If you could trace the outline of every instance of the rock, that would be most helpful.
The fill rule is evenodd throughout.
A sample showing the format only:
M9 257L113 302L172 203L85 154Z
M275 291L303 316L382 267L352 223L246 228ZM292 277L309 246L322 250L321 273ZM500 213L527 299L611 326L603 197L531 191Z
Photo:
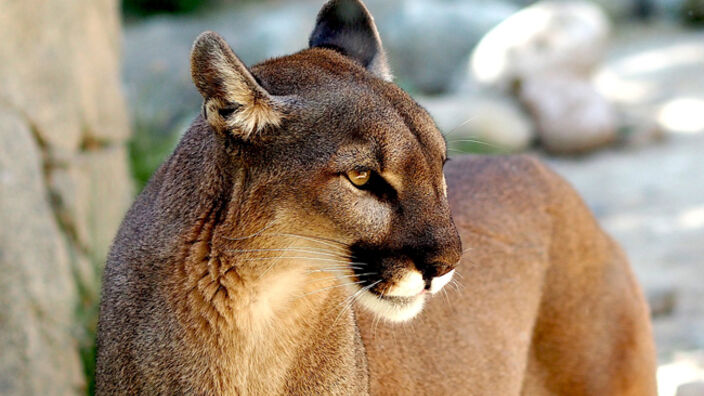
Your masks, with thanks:
M522 80L537 73L567 72L571 74L585 76L590 74L604 57L609 29L608 19L599 7L591 3L578 1L544 1L528 7L513 15L494 28L481 40L472 54L471 63L471 73L478 82L505 89L509 89Z
M79 360L79 348L89 355L94 338L90 333L96 318L86 314L96 310L99 277L107 249L124 211L132 198L125 151L125 142L129 135L126 106L121 89L119 56L121 39L119 4L117 0L77 0L50 2L29 0L0 2L0 59L0 187L0 272L0 391L2 395L67 394L86 394L84 371L90 372L91 360Z
M619 113L626 116L625 124L640 123L646 138L652 132L653 141L664 135L691 135L704 132L704 96L701 88L704 83L704 74L700 73L704 59L704 34L700 31L688 31L674 30L670 27L652 27L649 25L624 28L610 53L609 59L603 64L593 79L598 92L616 107Z
M86 174L91 191L87 201L89 205L88 217L82 220L88 224L91 235L89 247L89 253L93 259L103 261L107 255L109 246L112 241L125 213L132 201L133 193L128 166L126 150L124 146L116 146L101 150L91 151L82 154L77 164Z
M525 79L519 90L519 98L533 116L541 143L549 152L560 154L582 153L608 144L616 140L616 116L612 107L593 87L589 81L577 76L551 74L553 75L538 75Z
M677 10L680 18L684 22L693 25L701 25L704 21L704 0L683 0L679 2L679 6Z
M652 288L646 292L648 303L650 307L652 317L655 318L671 314L675 310L677 303L677 291L673 288Z
M526 149L534 138L534 128L530 119L521 109L519 105L509 98L498 96L483 96L455 95L457 96L417 98L420 104L426 108L431 115L442 132L446 135L449 148L453 150L460 150L464 147L472 146L471 141L479 141L474 146L481 151L502 152L518 152Z
M643 147L650 144L662 141L665 137L665 131L661 125L653 119L652 112L639 111L631 108L614 105L617 115L618 121L618 136L619 144L625 147L633 147L631 148Z
M516 6L500 1L470 1L413 0L402 2L394 2L393 12L388 13L372 2L369 9L375 14L382 39L388 52L394 73L402 84L412 90L431 94L449 91L464 77L470 52L483 36L494 26L517 10ZM375 8L380 9L377 14Z
M0 41L0 53L7 54L0 63L0 79L3 83L2 98L16 108L25 110L25 114L35 127L37 133L51 150L69 151L78 149L86 133L102 140L125 140L128 132L125 104L120 93L118 50L120 41L118 3L113 0L82 0L45 3L40 0L29 0L21 2L4 2L0 14L0 36L7 38Z
M78 154L65 168L57 168L51 172L50 185L57 199L58 214L67 228L73 233L79 246L88 253L94 261L103 261L107 254L107 250L127 209L133 195L127 164L127 155L124 147L118 146L97 150L88 151Z
M3 222L0 231L0 333L0 395L18 395L79 394L84 383L76 341L73 337L73 311L76 305L76 289L72 279L72 270L64 237L57 226L43 178L41 154L28 123L15 113L0 107L0 218Z
M660 0L590 0L605 11L611 19L620 21L630 19L631 21L635 17L646 19L662 14L662 7L666 2L671 0L664 1Z
M699 381L697 382L693 382L680 385L677 389L676 396L704 396L704 381Z

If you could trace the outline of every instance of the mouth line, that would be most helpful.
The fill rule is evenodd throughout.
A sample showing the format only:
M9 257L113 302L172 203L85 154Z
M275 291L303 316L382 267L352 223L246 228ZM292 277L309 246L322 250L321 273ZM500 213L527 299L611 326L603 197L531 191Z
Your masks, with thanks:
M426 302L426 293L420 293L414 296L386 296L375 291L367 290L360 294L358 300L363 307L380 317L391 322L402 322L407 321L419 314L423 309Z
M418 299L422 297L426 294L426 289L417 294L412 296L387 296L379 293L375 291L368 291L376 297L380 299L398 306L402 306L410 304L414 302Z

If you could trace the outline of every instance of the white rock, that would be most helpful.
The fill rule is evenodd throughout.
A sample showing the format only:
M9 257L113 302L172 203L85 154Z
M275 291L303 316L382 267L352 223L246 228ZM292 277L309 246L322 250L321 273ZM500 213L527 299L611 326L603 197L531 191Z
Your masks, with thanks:
M75 309L78 303L69 254L64 237L55 220L44 182L40 149L28 123L21 115L0 105L0 174L4 176L0 189L0 274L0 384L0 392L4 395L77 395L84 384L75 335L76 326Z
M519 105L509 98L494 96L477 96L459 95L457 96L426 98L419 99L419 103L424 106L433 117L441 131L446 135L450 148L457 148L463 146L462 140L475 140L481 142L476 144L484 147L481 151L518 152L528 147L535 135L534 128L529 116L522 111Z
M549 151L563 154L585 152L612 142L616 137L617 118L613 108L594 88L589 81L580 77L566 74L542 74L525 79L519 91L519 97L534 118L542 145Z
M592 3L576 1L571 2L544 1L528 7L511 16L490 31L480 42L473 52L471 60L471 73L478 82L509 89L514 83L538 72L543 73L560 70L575 74L588 75L603 58L609 31L608 19L601 9Z
M85 250L95 262L102 262L107 254L108 248L131 201L133 194L127 162L127 154L124 147L118 145L100 150L88 151L76 155L65 168L58 168L52 171L50 177L50 187L58 199L56 206L57 213L62 220L74 233L78 243Z
M676 396L704 396L704 381L700 381L698 382L693 382L680 385L677 389Z
M473 48L487 32L518 9L515 5L502 1L465 0L461 1L429 0L381 1L373 0L369 5L376 18L384 44L388 52L394 74L405 84L412 89L426 93L435 93L451 91L465 77L469 56ZM387 10L379 3L394 4L393 9Z

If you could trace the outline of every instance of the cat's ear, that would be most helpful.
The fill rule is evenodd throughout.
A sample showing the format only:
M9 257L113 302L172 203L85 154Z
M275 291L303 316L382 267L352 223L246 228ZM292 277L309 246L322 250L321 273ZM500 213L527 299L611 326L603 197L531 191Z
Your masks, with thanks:
M213 32L203 32L195 41L191 55L191 73L195 85L204 98L204 116L210 125L217 130L233 134L245 140L267 127L279 127L284 116L284 100L269 94L257 81L245 64L239 59L221 36Z
M373 18L363 3L358 0L330 0L323 7L318 15L315 27L309 39L310 48L319 47L333 49L361 63L365 68L378 77L388 81L393 79L380 38Z

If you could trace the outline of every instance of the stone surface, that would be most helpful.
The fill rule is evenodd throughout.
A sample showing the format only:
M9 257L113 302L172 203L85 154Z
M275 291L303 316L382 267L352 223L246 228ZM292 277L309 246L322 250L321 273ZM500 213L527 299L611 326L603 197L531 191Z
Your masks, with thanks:
M519 93L519 98L535 119L541 145L550 152L561 154L582 153L609 144L616 139L617 118L613 108L593 87L589 81L577 76L562 74L542 74L526 78L522 84Z
M650 307L651 315L654 318L672 314L676 308L677 302L677 290L674 288L651 288L647 293L646 298Z
M132 192L125 148L120 145L99 150L90 150L78 154L64 167L54 169L50 175L50 185L58 201L59 215L63 223L71 230L80 246L96 261L103 261L107 253L107 249L132 198Z
M127 168L125 145L129 132L126 107L120 81L120 28L118 0L74 0L54 1L28 0L0 2L0 133L0 273L0 385L0 395L65 395L86 394L84 372L90 370L91 360L79 361L79 348L89 354L93 342L94 312L98 303L99 277L108 246L132 197L131 182Z
M124 140L128 135L125 103L120 93L118 52L119 40L119 23L116 0L84 0L49 2L37 0L3 2L0 14L0 35L7 38L0 41L0 53L5 55L0 63L0 79L3 83L0 97L14 107L20 109L36 128L41 138L52 150L69 151L78 149L84 138Z
M0 395L62 395L79 394L83 382L76 341L72 336L75 323L72 319L76 303L76 292L68 250L48 200L48 192L43 179L41 154L27 122L19 115L0 106L0 218L3 222L0 231L0 341Z
M133 193L130 180L125 147L121 146L117 146L101 150L89 151L82 154L78 164L86 174L91 193L84 198L88 204L88 217L83 219L90 231L89 253L94 260L104 261L109 247L124 215L132 201Z
M702 385L704 385L704 349L696 351L677 352L671 362L664 364L659 367L657 375L659 396L699 396L704 395Z
M704 396L704 381L699 381L680 385L677 389L676 396Z
M453 150L468 146L475 141L479 144L486 147L476 147L482 151L497 152L518 152L527 148L535 136L533 124L531 120L511 98L497 95L465 95L452 96L416 98L420 104L426 108L433 118L440 129L446 136L448 143L448 148Z
M477 81L504 89L509 89L522 80L537 73L566 72L577 75L589 75L602 60L605 52L609 30L609 21L600 8L592 3L577 1L543 1L528 7L513 15L494 28L481 40L472 54L471 67L472 74Z
M704 81L704 32L695 30L682 32L678 29L670 25L644 27L639 25L625 26L614 38L613 48L609 52L608 59L595 75L594 82L597 90L623 113L630 114L632 119L655 126L665 133L690 134L704 131L704 94L702 90Z
M517 10L516 6L500 1L472 1L412 0L395 2L392 12L385 12L376 4L382 1L370 2L370 8L373 13L376 7L379 11L375 16L385 45L389 53L392 69L399 78L400 82L412 90L427 93L451 92L465 76L470 52L483 36L493 27Z

